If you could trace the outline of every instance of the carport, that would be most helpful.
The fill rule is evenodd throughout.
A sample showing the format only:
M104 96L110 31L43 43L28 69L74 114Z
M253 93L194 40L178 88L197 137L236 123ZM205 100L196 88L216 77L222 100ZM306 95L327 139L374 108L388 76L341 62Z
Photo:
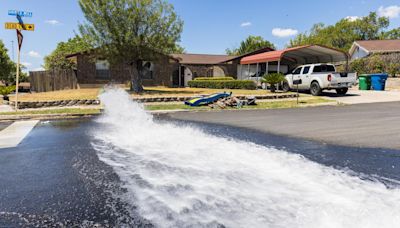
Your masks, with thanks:
M256 64L256 73L259 74L259 64L266 64L266 73L268 73L268 67L271 62L277 62L277 72L281 72L281 65L287 65L289 69L298 65L317 63L325 63L346 62L346 68L347 68L349 56L346 52L336 49L319 45L306 45L275 51L271 51L257 54L245 57L241 59L240 64L243 65L247 65L247 68L250 69L250 64Z

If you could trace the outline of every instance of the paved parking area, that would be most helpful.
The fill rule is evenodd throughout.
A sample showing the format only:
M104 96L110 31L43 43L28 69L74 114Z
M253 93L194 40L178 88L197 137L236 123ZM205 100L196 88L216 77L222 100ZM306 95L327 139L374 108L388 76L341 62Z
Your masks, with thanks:
M324 92L323 97L329 99L334 100L340 103L345 104L357 104L370 103L391 102L400 101L400 91L362 91L355 89L351 89L345 96L339 95L337 95L335 91L328 91Z

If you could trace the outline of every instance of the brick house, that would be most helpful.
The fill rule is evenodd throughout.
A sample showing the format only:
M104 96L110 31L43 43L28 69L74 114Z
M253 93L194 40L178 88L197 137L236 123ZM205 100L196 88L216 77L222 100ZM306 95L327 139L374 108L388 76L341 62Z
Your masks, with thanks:
M171 55L161 55L153 62L143 61L143 85L148 86L157 86L180 87L187 86L187 82L197 77L231 76L236 77L237 73L237 67L232 61L225 62L235 56L219 55L193 54L173 54ZM76 63L76 71L77 79L79 84L104 84L112 82L117 83L127 83L130 79L128 69L123 65L110 65L106 60L99 58L94 58L86 53L76 53L67 56L66 58L70 59Z

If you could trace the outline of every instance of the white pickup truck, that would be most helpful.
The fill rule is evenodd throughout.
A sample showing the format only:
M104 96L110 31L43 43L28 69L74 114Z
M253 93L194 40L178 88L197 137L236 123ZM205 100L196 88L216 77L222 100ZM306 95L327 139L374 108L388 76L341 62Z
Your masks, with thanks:
M340 73L336 72L335 66L331 64L309 64L307 65L303 65L296 68L292 71L292 73L285 76L286 80L283 84L283 90L286 91L297 89L297 85L299 90L309 90L313 96L317 96L321 94L323 90L328 90L335 89L337 93L343 95L347 93L348 89L352 86L356 84L356 73Z

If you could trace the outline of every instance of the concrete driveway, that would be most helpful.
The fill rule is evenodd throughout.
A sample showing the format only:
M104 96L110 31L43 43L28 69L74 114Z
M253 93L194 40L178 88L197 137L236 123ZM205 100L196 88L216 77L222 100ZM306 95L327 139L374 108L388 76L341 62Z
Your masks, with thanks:
M400 101L400 91L362 91L355 89L351 89L345 96L336 94L336 92L332 91L328 91L324 92L322 97L336 101L343 104L355 104L372 103L389 102Z

